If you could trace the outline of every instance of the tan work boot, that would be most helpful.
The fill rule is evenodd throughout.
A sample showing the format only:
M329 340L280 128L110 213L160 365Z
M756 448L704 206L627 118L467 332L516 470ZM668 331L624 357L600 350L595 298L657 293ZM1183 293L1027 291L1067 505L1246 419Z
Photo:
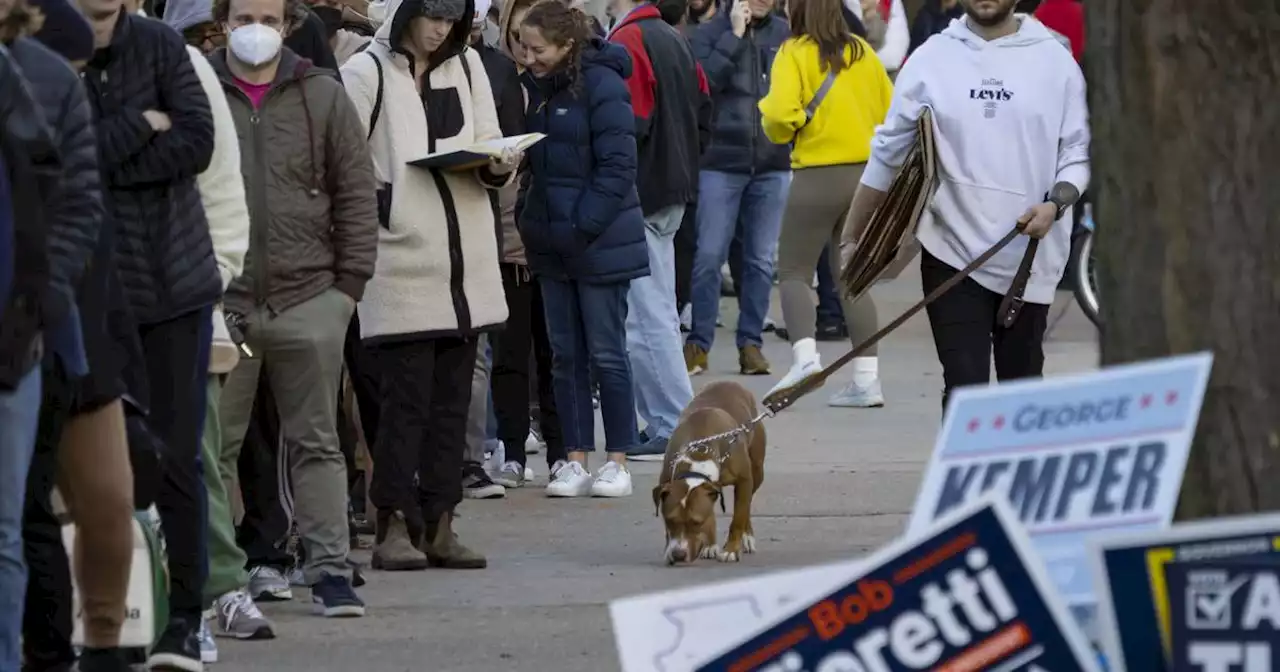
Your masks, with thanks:
M684 347L684 356L689 376L696 375L708 370L708 354L706 350L696 344L690 343L686 343Z
M743 375L769 375L771 372L770 364L764 355L760 347L753 345L748 345L739 349L739 355L740 373Z
M380 511L377 519L376 543L372 556L371 565L373 569L389 571L413 571L426 569L428 565L428 557L412 543L404 513L396 511L386 514Z
M444 513L436 523L429 522L422 540L421 549L425 553L430 566L454 569L479 569L487 567L487 560L485 556L461 544L452 529L452 513Z

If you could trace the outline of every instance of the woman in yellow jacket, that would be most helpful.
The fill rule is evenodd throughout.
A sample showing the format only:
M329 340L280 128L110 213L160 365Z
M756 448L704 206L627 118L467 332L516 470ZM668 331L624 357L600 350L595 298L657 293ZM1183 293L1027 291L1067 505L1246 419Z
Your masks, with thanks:
M788 8L791 36L781 47L772 65L770 92L759 103L764 131L774 144L794 144L791 156L793 174L779 243L778 266L783 313L793 348L794 364L773 390L790 389L821 370L815 339L815 302L809 286L824 247L830 244L833 269L839 278L839 239L846 212L870 154L870 143L876 126L885 120L893 90L885 68L867 42L849 32L841 11L841 0L789 0ZM830 405L846 407L876 407L884 404L878 376L875 350L853 360L853 379L830 399ZM845 301L844 312L851 340L856 344L878 329L876 307L868 294L854 304Z

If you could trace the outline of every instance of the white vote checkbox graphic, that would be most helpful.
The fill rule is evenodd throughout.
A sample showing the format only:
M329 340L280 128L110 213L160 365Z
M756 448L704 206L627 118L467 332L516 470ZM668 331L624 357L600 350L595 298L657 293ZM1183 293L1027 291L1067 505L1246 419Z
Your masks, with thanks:
M1232 581L1228 581L1227 573L1219 570L1209 570L1198 572L1192 572L1188 577L1187 596L1187 628L1195 630L1230 630L1233 623L1231 605L1233 597L1238 590L1249 581L1249 576L1239 577Z

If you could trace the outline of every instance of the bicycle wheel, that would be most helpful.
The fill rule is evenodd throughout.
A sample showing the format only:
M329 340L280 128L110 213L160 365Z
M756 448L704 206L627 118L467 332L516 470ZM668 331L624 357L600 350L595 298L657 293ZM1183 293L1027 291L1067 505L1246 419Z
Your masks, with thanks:
M1092 231L1086 231L1081 236L1081 240L1072 253L1074 257L1072 265L1075 271L1074 295L1080 307L1086 315L1097 327L1101 327L1101 320L1099 312L1099 299L1096 281L1095 265L1096 261L1092 253L1094 236Z

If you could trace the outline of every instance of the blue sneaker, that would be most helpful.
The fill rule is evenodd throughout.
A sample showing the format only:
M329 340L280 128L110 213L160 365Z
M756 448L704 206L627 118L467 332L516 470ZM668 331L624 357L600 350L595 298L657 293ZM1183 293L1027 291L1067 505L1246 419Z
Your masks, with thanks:
M644 462L659 462L664 459L669 439L664 437L655 437L648 440L626 452L628 460Z
M320 578L312 587L312 609L313 613L327 617L361 617L365 615L365 605L352 588L350 582L345 577L335 576L325 573Z

